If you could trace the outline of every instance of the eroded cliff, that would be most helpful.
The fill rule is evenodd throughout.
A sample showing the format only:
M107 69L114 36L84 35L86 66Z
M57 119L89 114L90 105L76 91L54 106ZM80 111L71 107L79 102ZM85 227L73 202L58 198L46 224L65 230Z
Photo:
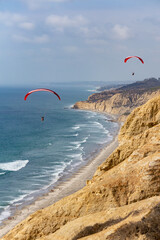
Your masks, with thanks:
M106 91L99 93L93 94L87 99L89 100L77 102L73 107L75 109L90 110L108 113L108 114L112 114L121 121L125 121L126 118L133 109L141 105L142 105L152 98L160 95L160 90L150 91L124 91L118 92L114 90L115 91Z
M5 236L1 239L6 240L72 240L80 239L87 240L102 240L106 239L111 240L122 240L126 239L145 240L156 240L160 239L160 96L152 99L142 106L135 109L128 117L119 134L119 146L106 160L97 170L93 178L89 180L84 188L73 194L64 198L53 205L38 211L31 215L17 226Z

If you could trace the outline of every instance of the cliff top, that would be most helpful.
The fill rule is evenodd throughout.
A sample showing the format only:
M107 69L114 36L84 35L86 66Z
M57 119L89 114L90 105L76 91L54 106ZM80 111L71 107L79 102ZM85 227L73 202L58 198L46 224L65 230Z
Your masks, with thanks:
M157 78L147 78L149 79L145 79L142 81L138 81L131 84L128 84L124 86L116 88L117 89L109 90L105 90L99 93L95 93L90 96L89 95L88 101L94 102L98 100L106 100L110 98L114 95L120 93L122 96L128 94L126 95L140 94L140 95L146 92L153 92L158 90L159 88L160 90L160 78L156 79Z
M137 81L133 83L129 84L113 84L113 88L118 90L137 89L141 88L144 89L158 87L160 87L160 78L157 79L153 77L152 78L148 78L141 81ZM102 87L101 87L97 90L101 91L110 90L108 89L112 87L104 86Z

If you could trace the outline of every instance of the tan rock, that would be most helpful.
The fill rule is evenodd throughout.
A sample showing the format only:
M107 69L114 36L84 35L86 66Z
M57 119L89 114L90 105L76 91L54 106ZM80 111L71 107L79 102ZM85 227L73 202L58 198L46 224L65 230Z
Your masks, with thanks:
M136 108L128 117L125 123L122 127L119 134L119 146L101 166L99 166L98 170L97 170L95 175L100 175L107 170L108 170L123 161L130 156L133 152L135 150L141 147L146 143L151 144L151 148L153 148L153 152L156 146L159 150L160 148L160 130L159 132L160 127L159 122L160 124L160 97L157 97L152 99L145 104L141 107Z
M84 217L77 218L76 220L69 222L54 233L49 235L45 237L40 238L37 240L73 240L77 239L90 240L109 240L140 239L160 239L160 224L159 226L160 218L160 197L154 197L142 201L125 206L116 208L109 208L108 210L88 215Z
M160 95L157 97L152 99L145 104L142 108L140 107L136 108L128 117L126 120L125 124L122 127L120 131L119 138L119 140L123 139L130 139L131 137L139 134L159 123L160 123Z
M87 101L81 101L76 103L73 107L73 108L78 109L91 110L108 113L109 114L113 114L117 117L118 115L119 120L124 121L129 114L134 108L142 105L148 101L149 100L155 97L160 95L160 90L157 90L153 92L144 92L140 94L135 92L131 93L124 92L120 93L113 92L111 95L109 91L106 91L105 91L101 93L92 94L88 99ZM107 92L107 96L105 93Z

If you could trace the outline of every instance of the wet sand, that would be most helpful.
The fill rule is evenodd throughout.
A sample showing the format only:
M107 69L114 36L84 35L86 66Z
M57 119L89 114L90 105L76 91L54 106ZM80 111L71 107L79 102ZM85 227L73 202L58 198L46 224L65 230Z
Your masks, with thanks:
M12 228L23 220L32 213L38 210L46 207L71 194L79 190L85 186L86 185L86 181L92 178L96 170L100 164L104 162L107 157L117 148L118 144L118 135L116 135L111 143L105 147L95 156L88 162L88 164L81 168L80 169L79 171L72 175L72 177L66 181L61 183L58 185L48 193L38 198L35 202L30 205L25 206L25 207L20 210L17 210L14 215L4 222L2 227L0 229L0 237L1 237L11 230Z

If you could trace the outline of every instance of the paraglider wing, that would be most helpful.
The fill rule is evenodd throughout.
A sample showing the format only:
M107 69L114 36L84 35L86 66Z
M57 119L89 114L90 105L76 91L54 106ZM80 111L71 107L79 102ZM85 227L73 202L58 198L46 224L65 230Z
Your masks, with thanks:
M130 56L124 59L125 64L130 58L138 58L144 65L144 63L143 59L137 56Z
M36 89L29 92L25 95L24 100L26 100L28 96L32 93L40 91L46 91L50 92L54 94L58 97L59 100L61 100L60 96L55 92L49 89L41 88L40 89Z

